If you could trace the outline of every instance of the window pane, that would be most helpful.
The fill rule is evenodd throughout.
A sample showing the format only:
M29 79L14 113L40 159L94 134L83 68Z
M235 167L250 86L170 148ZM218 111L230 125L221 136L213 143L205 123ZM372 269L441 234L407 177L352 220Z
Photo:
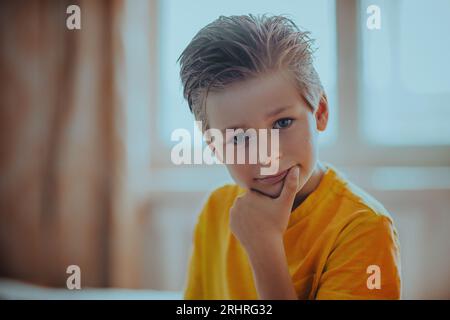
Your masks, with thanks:
M290 1L282 0L274 1L250 0L252 1L232 0L227 1L225 6L218 6L216 2L205 0L188 1L176 0L165 0L159 2L160 6L159 24L160 36L159 50L160 64L160 108L158 130L164 143L170 146L174 144L170 139L172 131L177 128L186 128L193 134L193 125L194 117L190 114L187 102L183 101L181 82L179 78L179 66L175 61L189 42L200 29L221 15L245 14L249 13L256 14L268 13L273 14L288 14L300 28L310 31L312 37L316 39L315 65L327 93L330 106L330 122L326 132L322 134L321 142L329 142L335 137L337 117L334 116L336 103L335 62L336 55L335 34L335 1L322 0L318 1Z
M381 30L367 30L365 18L362 22L362 64L363 88L361 97L362 109L362 125L365 135L371 142L389 145L434 145L450 143L450 69L450 43L449 39L450 23L450 0L428 1L422 0L378 1L362 1L361 16L367 18L366 9L371 4L379 5L381 12Z

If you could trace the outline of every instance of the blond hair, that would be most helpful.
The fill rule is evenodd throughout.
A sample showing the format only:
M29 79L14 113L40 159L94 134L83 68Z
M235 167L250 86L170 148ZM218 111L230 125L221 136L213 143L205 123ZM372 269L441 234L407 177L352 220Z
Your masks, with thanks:
M313 59L311 45L313 41L309 36L309 32L301 31L290 18L278 15L274 16L262 15L255 16L251 15L221 16L217 19L200 30L184 50L178 59L181 66L180 75L183 87L183 94L196 120L203 123L203 131L209 128L205 109L207 93L211 90L220 90L232 83L250 78L266 72L279 70L285 67L292 72L299 92L314 111L320 100L323 89L320 79L313 66Z

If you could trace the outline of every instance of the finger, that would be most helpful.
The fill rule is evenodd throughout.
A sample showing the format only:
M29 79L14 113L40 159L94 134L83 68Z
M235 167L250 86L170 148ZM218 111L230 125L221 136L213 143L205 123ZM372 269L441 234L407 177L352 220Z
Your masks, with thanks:
M285 179L283 186L283 188L279 197L279 201L288 205L292 205L294 201L298 186L299 174L299 170L300 170L298 166L295 166L289 170L288 174Z

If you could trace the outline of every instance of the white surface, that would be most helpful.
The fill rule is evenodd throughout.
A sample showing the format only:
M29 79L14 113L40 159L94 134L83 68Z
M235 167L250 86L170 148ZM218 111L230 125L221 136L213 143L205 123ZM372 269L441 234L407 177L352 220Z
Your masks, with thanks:
M29 284L14 280L4 279L0 279L0 299L17 300L55 300L59 299L66 300L149 300L178 300L182 299L182 292L178 292L151 290L123 289L109 288L83 288L79 290L70 290L62 288L50 288Z

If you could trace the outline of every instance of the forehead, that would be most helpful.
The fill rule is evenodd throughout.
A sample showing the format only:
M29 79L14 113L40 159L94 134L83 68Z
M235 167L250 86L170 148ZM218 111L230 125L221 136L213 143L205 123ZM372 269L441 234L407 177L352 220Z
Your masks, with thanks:
M295 108L306 107L306 105L293 81L286 72L276 72L274 73L264 74L242 81L234 83L222 90L218 91L210 91L206 100L206 113L211 128L223 129L236 126L241 127L252 127L252 124L265 119L267 115L283 107L291 107Z

